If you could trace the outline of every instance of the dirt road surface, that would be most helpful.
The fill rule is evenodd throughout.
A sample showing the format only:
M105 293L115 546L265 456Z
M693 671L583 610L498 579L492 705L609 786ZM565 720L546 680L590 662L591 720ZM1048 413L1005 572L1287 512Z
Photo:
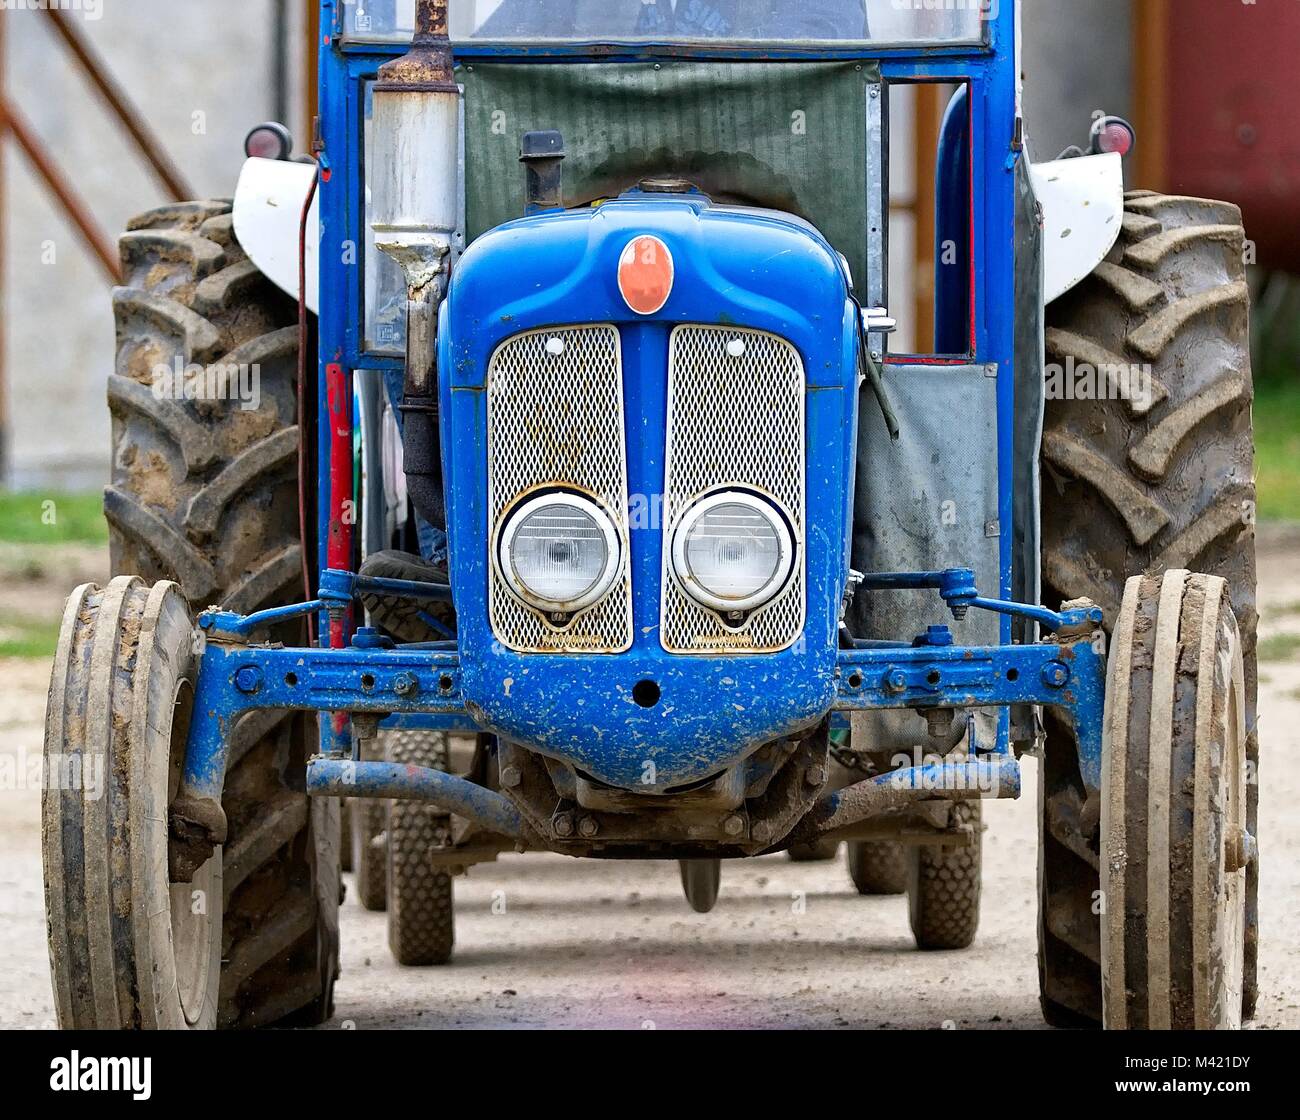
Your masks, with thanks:
M576 861L556 856L507 856L456 881L458 951L453 965L428 971L398 968L387 951L384 915L362 911L353 891L342 908L342 973L337 990L337 1016L325 1029L422 1028L934 1028L1040 1028L1035 958L1035 765L1029 760L1022 801L988 805L982 926L975 947L963 953L919 954L912 946L903 898L862 899L852 890L844 863L795 865L780 856L724 866L722 896L712 915L695 915L684 904L674 864ZM1262 636L1272 657L1261 665L1263 911L1260 1028L1300 1027L1300 817L1293 807L1300 802L1300 534L1267 534L1261 561ZM47 667L39 661L0 661L7 697L0 722L0 1028L45 1028L53 1025L43 914L39 845L39 789L23 777L40 752ZM7 581L0 589L0 608L12 596L59 598L47 589L26 591Z

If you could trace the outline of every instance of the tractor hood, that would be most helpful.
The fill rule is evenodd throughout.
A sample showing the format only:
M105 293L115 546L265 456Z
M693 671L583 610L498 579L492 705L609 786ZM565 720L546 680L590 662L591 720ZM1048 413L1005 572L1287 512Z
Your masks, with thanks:
M722 773L767 742L794 735L825 717L834 697L838 623L847 575L858 378L858 315L842 260L813 226L785 214L716 206L698 192L662 193L639 190L589 209L543 213L506 224L478 239L461 258L441 315L439 376L452 583L456 593L464 696L476 719L498 734L611 786L658 794ZM705 500L750 502L776 527L785 564L757 606L729 612L702 604L673 547L693 511ZM516 570L511 527L535 504L559 499L590 512L604 529L608 586L596 603L556 610L539 608Z

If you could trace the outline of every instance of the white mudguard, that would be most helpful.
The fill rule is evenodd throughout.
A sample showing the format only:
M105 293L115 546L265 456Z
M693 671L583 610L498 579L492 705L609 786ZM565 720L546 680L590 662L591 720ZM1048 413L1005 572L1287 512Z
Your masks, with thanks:
M235 194L233 217L236 236L247 255L264 275L296 300L299 296L299 259L302 210L318 171L316 164L249 158L243 167ZM319 197L317 193L308 215L306 246L306 305L314 314L319 309Z
M1105 258L1119 237L1123 216L1124 177L1121 157L1115 153L1052 161L1031 166L1032 183L1044 214L1044 303L1051 303L1086 278Z

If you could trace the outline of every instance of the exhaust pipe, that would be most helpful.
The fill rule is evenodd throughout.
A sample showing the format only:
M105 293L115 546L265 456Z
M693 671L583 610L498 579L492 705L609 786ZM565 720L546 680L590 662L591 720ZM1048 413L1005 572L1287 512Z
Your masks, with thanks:
M407 284L407 346L403 409L408 490L416 510L431 524L444 529L446 522L441 462L436 375L436 335L438 310L446 293L459 212L460 92L455 79L449 35L447 0L418 0L415 35L409 53L380 67L373 94L374 155L370 180L373 230L377 247L402 266Z

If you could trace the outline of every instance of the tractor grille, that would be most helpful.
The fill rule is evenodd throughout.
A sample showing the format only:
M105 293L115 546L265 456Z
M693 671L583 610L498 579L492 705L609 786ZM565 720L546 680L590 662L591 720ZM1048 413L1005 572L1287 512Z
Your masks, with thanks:
M491 547L494 551L505 515L529 493L552 486L575 488L594 497L615 519L626 559L628 495L620 340L616 328L607 324L577 328L533 331L506 341L492 355L487 382L488 484ZM623 652L631 647L633 630L631 588L625 559L623 572L605 598L577 615L564 630L551 626L541 613L519 602L506 587L494 563L489 567L489 613L494 634L505 646L518 652L551 653Z
M801 359L793 346L776 336L754 331L683 325L672 333L670 355L661 642L667 652L697 654L773 652L793 645L804 627L806 595L804 548L805 502L805 377ZM797 552L795 570L788 586L774 601L751 614L740 629L728 629L716 613L695 604L678 585L671 562L671 535L680 514L700 495L727 485L747 488L774 497L792 519ZM734 357L727 347L735 342L744 343L744 353Z

